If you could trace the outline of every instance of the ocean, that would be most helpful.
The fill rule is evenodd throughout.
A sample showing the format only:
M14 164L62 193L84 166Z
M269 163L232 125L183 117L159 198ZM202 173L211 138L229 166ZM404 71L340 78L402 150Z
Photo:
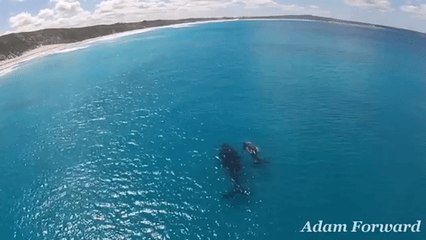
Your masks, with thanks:
M426 35L402 30L363 27L319 22L293 21L231 21L157 30L96 43L86 48L48 56L25 63L16 70L0 78L0 239L38 240L67 239L150 239L345 240L424 240L426 229L419 233L300 233L307 221L350 225L354 221L382 224L415 223L426 215ZM217 158L219 147L224 143L231 145L241 157L243 167L240 176L241 184L248 194L237 194L232 198L223 198L233 185ZM243 141L251 141L260 147L260 157L270 162L256 166L242 147Z

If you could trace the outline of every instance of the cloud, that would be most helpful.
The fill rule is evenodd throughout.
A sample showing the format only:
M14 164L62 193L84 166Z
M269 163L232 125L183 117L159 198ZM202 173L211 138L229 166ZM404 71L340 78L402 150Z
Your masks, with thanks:
M54 8L54 12L60 17L71 17L79 14L85 11L81 8L80 3L79 1L71 1L67 0L69 1L56 1L55 0L56 4Z
M275 0L143 0L103 0L97 4L94 10L90 12L82 8L79 0L50 0L50 8L42 9L36 16L26 12L20 13L9 18L10 27L15 31L29 31L46 28L69 27L77 27L98 24L107 24L119 22L130 22L153 19L167 19L197 17L215 17L235 15L270 14L306 14L329 15L329 12L322 10L317 6L313 5L305 7L295 4L283 4L279 3Z
M31 25L35 27L38 25L38 21L39 22L37 17L33 17L30 13L26 12L22 12L24 13L20 13L14 16L9 19L10 25L13 29L20 29L21 27Z
M414 15L415 16L419 17L426 18L426 4L415 5L411 4L407 4L400 7L400 10L404 12L406 12Z
M54 11L51 9L42 9L37 16L38 17L42 19L48 19L54 16Z
M375 9L383 12L387 12L392 10L391 5L389 0L345 0L345 3L350 6L362 8L367 9Z

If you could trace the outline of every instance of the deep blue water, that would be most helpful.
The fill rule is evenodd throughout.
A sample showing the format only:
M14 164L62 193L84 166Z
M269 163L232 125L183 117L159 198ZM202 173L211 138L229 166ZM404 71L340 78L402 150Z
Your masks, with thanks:
M426 35L396 30L373 29L325 23L288 21L238 21L159 30L100 43L78 51L54 55L30 62L0 79L0 239L220 239L361 240L426 239L426 221L422 233L390 234L337 233L331 234L307 234L298 232L307 221L323 220L330 223L351 223L354 219L372 223L413 223L426 218ZM252 194L224 200L221 196L230 189L231 183L215 157L221 144L226 142L234 146L243 158L243 184ZM241 148L243 140L251 140L261 147L261 156L271 161L267 165L255 168Z

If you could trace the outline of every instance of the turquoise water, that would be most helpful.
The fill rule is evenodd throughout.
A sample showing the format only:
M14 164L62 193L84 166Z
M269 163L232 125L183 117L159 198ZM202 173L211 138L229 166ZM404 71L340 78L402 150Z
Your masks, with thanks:
M315 22L279 21L238 21L223 23L212 23L186 28L163 29L100 43L78 51L54 55L30 62L0 79L0 239L282 239L300 240L411 239L425 239L425 232L400 234L324 233L310 234L298 232L306 222L322 220L332 223L351 223L354 219L372 223L412 223L426 216L426 41L425 35L403 31L366 28ZM225 199L221 196L231 188L230 181L215 157L222 142L231 144L243 158L242 183L251 195ZM254 167L241 147L244 140L251 140L261 147L261 156L270 161L266 166Z

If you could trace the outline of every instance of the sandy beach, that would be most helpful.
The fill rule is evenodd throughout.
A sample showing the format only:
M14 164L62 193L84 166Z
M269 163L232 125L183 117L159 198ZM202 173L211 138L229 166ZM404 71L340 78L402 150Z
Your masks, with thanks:
M158 29L169 28L177 28L186 27L198 24L203 24L213 22L236 21L234 20L214 20L210 21L205 21L186 23L175 24L164 26L148 28L141 29L108 35L100 37L84 40L84 41L66 44L59 44L40 46L32 50L26 52L20 56L12 59L8 59L0 62L0 76L5 75L17 69L22 64L29 61L39 58L58 53L62 53L82 49L88 47L93 43L103 41L113 40L121 37L133 35Z
M12 71L17 68L21 64L28 61L41 57L46 56L53 53L64 50L70 47L71 44L58 44L54 45L51 45L41 46L35 49L26 52L22 55L18 57L12 59L8 59L0 62L0 76L4 75Z
M58 53L68 52L88 47L92 43L101 41L112 40L118 38L135 34L150 31L161 27L155 27L153 28L149 28L138 30L114 34L86 40L84 41L66 44L56 44L50 45L40 46L32 50L28 51L24 53L20 56L15 58L5 60L0 62L0 76L7 74L17 69L22 64L29 61L39 58ZM172 26L166 26L169 27L174 27Z

